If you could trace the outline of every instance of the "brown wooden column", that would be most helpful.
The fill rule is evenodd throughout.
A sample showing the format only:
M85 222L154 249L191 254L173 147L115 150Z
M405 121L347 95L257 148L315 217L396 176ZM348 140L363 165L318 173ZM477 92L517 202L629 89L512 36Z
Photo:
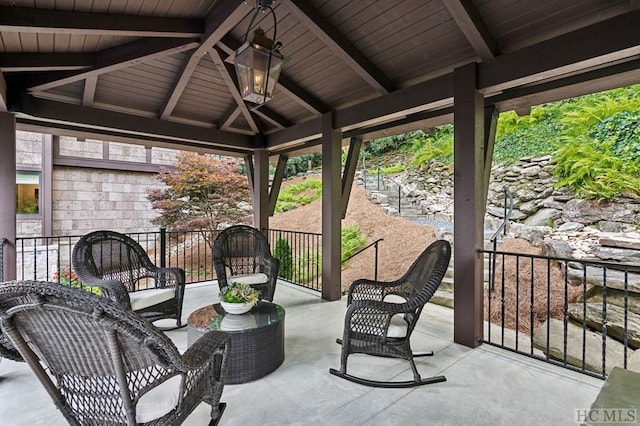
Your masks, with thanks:
M253 204L254 220L254 226L261 230L268 229L269 225L269 173L268 152L264 149L257 149L254 155L254 174L253 178L254 192Z
M341 296L341 216L342 212L341 167L341 133L333 129L333 118L331 113L327 113L322 116L322 298L330 301L339 300Z
M3 275L0 279L0 281L4 281L16 279L16 247L15 243L16 235L16 123L14 115L6 112L0 112L0 152L3 152L0 156L0 239L5 238L9 241L4 245L3 256Z
M454 275L455 279L454 306L454 341L469 347L478 347L483 336L483 297L482 256L478 251L483 247L483 226L485 205L484 188L485 175L484 134L484 103L482 94L477 90L477 64L473 63L454 70L454 248Z

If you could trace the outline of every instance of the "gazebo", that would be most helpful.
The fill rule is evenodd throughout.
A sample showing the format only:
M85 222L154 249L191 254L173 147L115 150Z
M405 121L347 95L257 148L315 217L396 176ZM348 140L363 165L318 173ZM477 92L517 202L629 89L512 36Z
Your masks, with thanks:
M15 278L15 159L16 129L223 154L245 158L255 214L254 226L267 229L288 158L312 151L322 152L323 209L322 298L333 301L341 297L340 268L340 222L346 207L361 145L374 138L453 122L455 126L455 293L454 340L470 347L477 346L482 335L482 263L478 251L482 246L483 219L498 112L512 110L525 115L533 105L640 82L640 0L553 1L443 0L248 0L170 0L154 2L139 0L50 1L0 0L0 147L0 238L6 238L4 279ZM252 68L262 61L275 70L274 75ZM245 63L245 40L257 51ZM277 164L274 182L269 186L268 165ZM343 172L341 165L342 147L350 149ZM253 37L256 28L265 34Z

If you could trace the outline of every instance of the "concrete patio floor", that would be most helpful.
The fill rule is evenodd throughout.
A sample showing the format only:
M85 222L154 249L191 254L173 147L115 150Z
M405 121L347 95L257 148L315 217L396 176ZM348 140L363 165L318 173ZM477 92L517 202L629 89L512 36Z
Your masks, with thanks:
M239 385L226 385L222 399L228 405L219 425L515 425L576 425L576 410L589 409L604 381L486 345L472 349L453 343L453 310L430 304L424 310L419 324L413 334L412 345L415 350L434 350L436 356L416 359L421 376L446 375L447 382L408 389L384 389L370 388L343 380L329 374L329 367L339 368L340 347L334 341L342 332L346 301L328 302L321 300L318 294L284 283L279 283L274 301L285 308L285 361L276 371L256 381ZM26 365L5 360L0 363L0 424L6 426L65 425L65 421ZM352 355L349 361L349 373L382 379L406 380L412 377L407 361ZM188 286L184 307L184 319L195 309L217 300L217 284ZM186 421L185 425L207 425L209 407L202 403ZM168 333L180 351L185 351L187 344L187 330L183 329Z

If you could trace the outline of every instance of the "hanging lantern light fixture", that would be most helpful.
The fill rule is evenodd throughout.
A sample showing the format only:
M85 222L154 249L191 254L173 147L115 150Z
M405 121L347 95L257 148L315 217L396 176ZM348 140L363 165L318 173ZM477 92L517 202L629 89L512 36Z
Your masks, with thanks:
M279 77L284 57L279 50L283 44L274 41L277 34L275 14L271 6L272 0L257 0L255 12L244 37L245 41L236 52L234 62L241 95L246 102L259 106L269 101L272 97L275 86ZM262 29L258 28L255 30L253 40L247 42L247 37L259 12L269 11L273 18L273 40L268 38Z

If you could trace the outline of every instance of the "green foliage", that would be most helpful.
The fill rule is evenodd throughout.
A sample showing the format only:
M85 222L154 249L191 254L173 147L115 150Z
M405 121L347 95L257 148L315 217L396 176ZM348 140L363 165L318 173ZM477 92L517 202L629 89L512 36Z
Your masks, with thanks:
M341 260L343 262L359 249L365 246L366 242L366 238L361 234L356 223L348 226L343 227L341 233Z
M258 301L259 294L257 290L244 283L236 282L232 282L227 286L223 287L218 294L220 300L229 303L254 303Z
M283 212L288 211L309 203L321 197L322 193L322 182L318 179L309 179L293 185L290 185L280 191L276 205L275 212Z
M417 130L419 131L408 132L408 133L381 138L373 140L363 147L361 156L362 155L366 158L373 156L378 156L385 153L398 150L410 146L415 139L419 139L425 136L424 132Z
M453 162L453 140L454 132L453 125L450 124L436 127L432 133L421 138L413 140L412 149L414 153L412 161L413 166L421 168L432 160L436 160L448 163Z
M384 175L401 173L405 170L405 166L401 164L396 164L396 165L368 170L366 171L370 174L375 175L379 174Z
M595 139L601 142L611 141L611 151L618 156L633 161L640 161L640 111L635 111L625 111L619 112L601 121L595 125L590 135Z
M279 237L276 242L274 249L274 257L279 259L280 263L279 270L279 276L287 280L291 280L293 277L293 267L292 250L290 246L286 240L280 237Z
M190 152L180 152L177 157L175 170L161 173L156 178L167 186L163 189L150 190L147 195L153 208L159 212L160 216L151 222L173 230L193 230L208 229L217 230L220 223L239 223L248 215L240 207L242 203L249 203L249 193L246 178L239 174L237 165L233 162L220 160L209 155ZM211 246L212 242L210 237L207 241Z
M561 147L556 154L557 165L554 172L558 178L558 186L567 186L581 196L588 199L608 200L621 193L634 193L640 195L640 165L636 162L625 160L611 152L610 142L601 143L585 137L575 140Z
M308 251L304 251L300 260L301 261L294 263L293 272L294 281L306 284L311 282L317 274L321 274L321 255L313 250Z
M101 295L101 289L98 287L92 287L84 285L79 279L77 275L71 268L69 265L61 266L60 271L55 272L52 277L53 281L57 282L60 284L71 287L80 289L91 292L94 294Z
M289 158L286 165L285 172L285 177L290 177L295 176L299 174L305 173L309 170L314 167L318 167L322 162L322 157L320 153L314 153L312 154L307 154L296 157Z

